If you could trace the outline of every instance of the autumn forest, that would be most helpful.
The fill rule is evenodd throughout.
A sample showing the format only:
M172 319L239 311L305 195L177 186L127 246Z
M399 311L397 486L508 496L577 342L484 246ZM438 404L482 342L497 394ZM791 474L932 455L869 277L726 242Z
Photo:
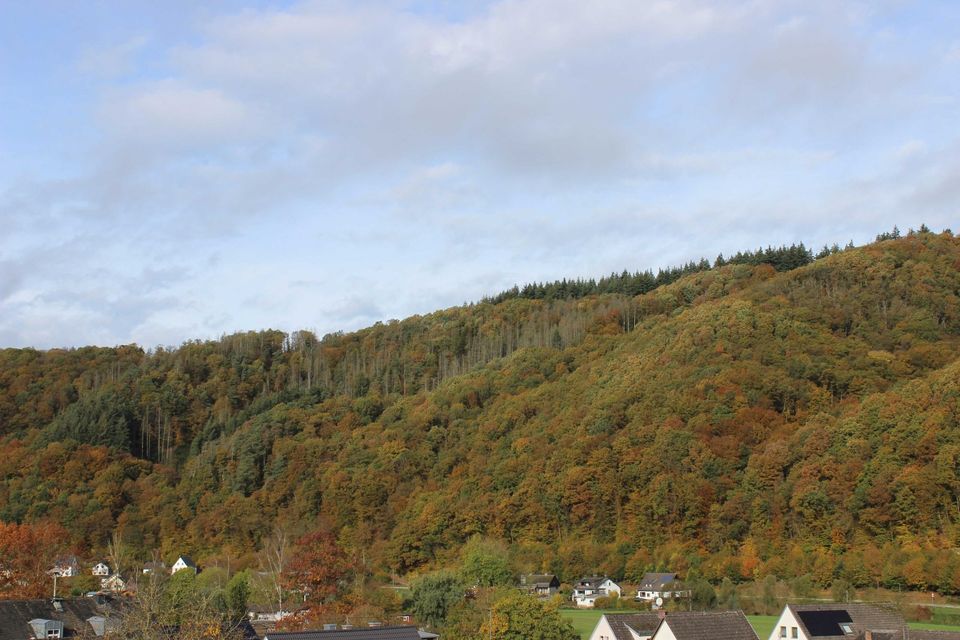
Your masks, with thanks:
M629 581L652 569L668 569L714 582L807 576L822 588L841 578L851 585L960 592L960 305L960 238L924 229L902 235L888 232L866 247L826 248L816 254L800 246L744 252L654 273L647 271L518 287L479 302L321 338L308 332L259 331L147 351L137 346L0 350L0 555L10 565L28 549L21 571L40 580L53 553L102 556L117 531L137 562L188 553L202 565L253 567L272 533L282 528L294 539L322 534L359 573L385 582L454 566L470 539L501 545L513 572L554 572L567 581L594 571Z

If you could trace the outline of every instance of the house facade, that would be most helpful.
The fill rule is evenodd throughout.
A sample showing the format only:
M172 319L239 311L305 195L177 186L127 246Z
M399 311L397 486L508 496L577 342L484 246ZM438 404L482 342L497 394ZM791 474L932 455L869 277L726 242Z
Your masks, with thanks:
M93 576L105 577L110 575L110 568L105 562L99 562L93 566L91 570Z
M107 591L116 592L116 593L124 591L126 588L126 582L120 574L113 574L107 577L101 578L100 584L102 590Z
M550 574L526 574L521 576L520 581L520 589L532 595L543 597L548 597L557 593L560 586L560 582L556 575Z
M577 607L586 608L594 608L595 600L600 597L619 597L621 593L621 588L609 578L604 576L590 576L583 578L574 585L574 589L571 599Z
M49 575L64 578L74 577L80 574L80 569L79 562L75 556L68 556L59 559L55 562L53 567L48 571Z
M187 570L197 573L197 567L193 561L187 556L181 555L171 567L171 575L175 574L180 571Z
M641 580L634 600L656 603L659 597L662 601L690 597L690 591L685 588L674 573L646 573Z
M862 640L866 637L883 637L889 640L908 640L909 631L902 615L892 608L861 603L833 603L829 604L799 605L787 604L781 613L768 640Z

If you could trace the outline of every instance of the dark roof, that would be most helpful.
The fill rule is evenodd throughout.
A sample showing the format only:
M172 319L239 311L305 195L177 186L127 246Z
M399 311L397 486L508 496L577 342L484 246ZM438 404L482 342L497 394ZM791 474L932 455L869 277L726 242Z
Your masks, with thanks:
M419 632L415 626L385 626L381 627L368 627L345 630L341 629L326 631L319 630L315 631L289 632L270 632L265 636L265 640L421 640Z
M878 640L903 640L906 623L902 615L891 607L861 603L832 603L809 605L787 605L792 612L808 638L847 640L864 636L867 630ZM849 625L851 633L845 633L841 625ZM882 635L878 632L887 632Z
M813 610L811 611L798 611L797 616L809 633L808 637L839 636L847 635L840 625L846 623L848 628L852 628L853 621L847 610Z
M627 627L632 629L641 635L651 636L659 624L661 619L658 613L654 612L640 612L642 613L620 614L605 614L604 617L607 621L616 639L617 640L632 640L633 638Z
M733 611L703 612L670 612L664 618L662 624L667 624L677 640L758 640L756 633L744 614L740 609Z
M584 576L577 584L598 585L609 578L605 576Z
M195 564L189 556L185 555L178 556L178 560L182 560L188 567L192 568L196 568Z
M644 590L662 590L663 587L676 581L677 577L675 573L645 573L641 580L638 588Z
M67 598L58 600L61 611L57 609L52 600L12 600L0 601L0 640L27 640L33 636L33 631L29 624L30 619L45 619L63 622L65 638L80 635L93 635L93 629L87 620L92 617L100 616L109 618L117 616L118 608L112 599L101 596L99 597Z

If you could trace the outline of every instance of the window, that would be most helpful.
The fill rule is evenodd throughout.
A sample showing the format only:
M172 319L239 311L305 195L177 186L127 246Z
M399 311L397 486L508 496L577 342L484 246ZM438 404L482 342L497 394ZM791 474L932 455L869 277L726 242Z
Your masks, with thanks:
M781 626L780 629L780 637L782 638L786 638L787 636L787 627L785 626Z
M791 627L791 638L796 639L798 638L798 627L794 626L795 627Z
M59 629L51 629L47 630L47 638L60 638L61 634Z
M841 624L842 631L846 634L852 634L852 629L850 625L848 624Z

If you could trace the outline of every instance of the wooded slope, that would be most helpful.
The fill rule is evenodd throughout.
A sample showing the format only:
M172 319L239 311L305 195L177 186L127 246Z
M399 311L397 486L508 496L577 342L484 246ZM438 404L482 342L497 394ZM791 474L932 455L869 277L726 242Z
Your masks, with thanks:
M949 234L919 233L825 256L799 268L778 272L770 265L735 264L695 272L641 295L606 294L570 299L501 298L320 340L308 333L255 332L145 354L140 348L0 351L1 520L62 523L80 548L100 548L117 525L145 555L153 548L200 557L251 553L276 523L304 532L321 519L347 545L364 551L373 566L401 573L444 564L476 532L507 541L516 570L551 570L568 580L595 570L630 579L653 567L738 579L773 573L785 577L809 573L822 585L835 580L960 590L960 362L960 241Z

